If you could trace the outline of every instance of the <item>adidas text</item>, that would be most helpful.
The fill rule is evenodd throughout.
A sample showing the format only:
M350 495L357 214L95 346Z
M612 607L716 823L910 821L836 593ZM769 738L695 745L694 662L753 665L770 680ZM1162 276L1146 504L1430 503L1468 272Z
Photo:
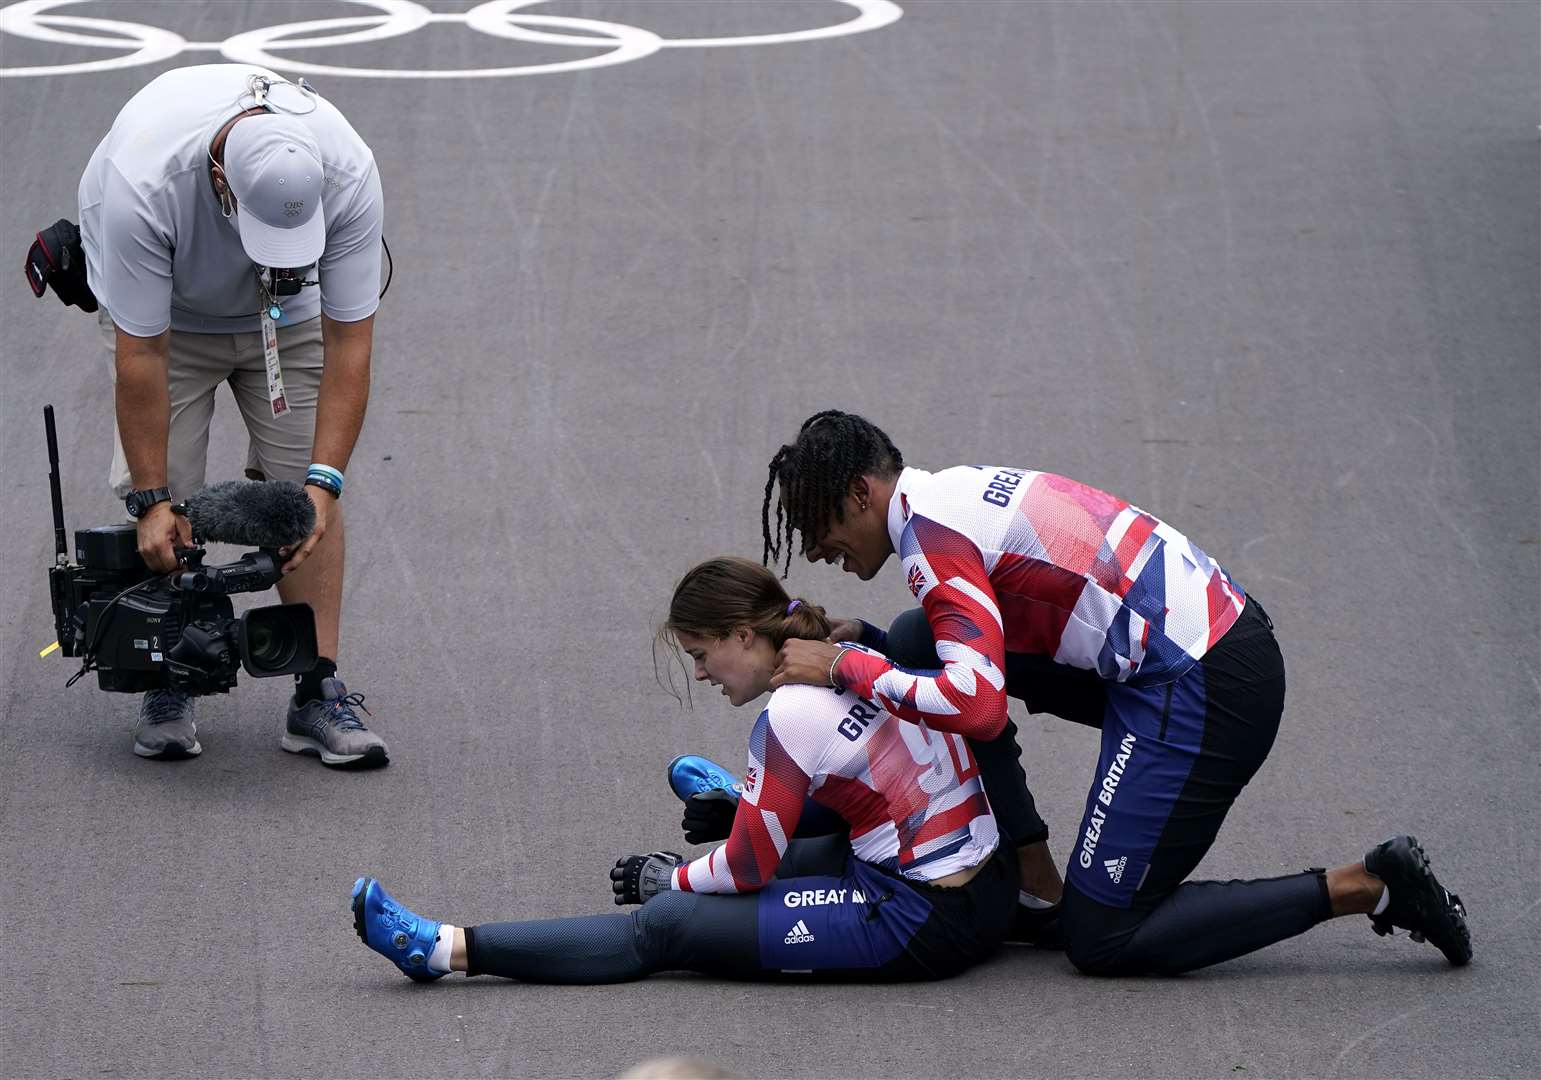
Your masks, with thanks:
M804 921L800 919L790 930L784 939L784 943L789 945L813 942L815 939Z

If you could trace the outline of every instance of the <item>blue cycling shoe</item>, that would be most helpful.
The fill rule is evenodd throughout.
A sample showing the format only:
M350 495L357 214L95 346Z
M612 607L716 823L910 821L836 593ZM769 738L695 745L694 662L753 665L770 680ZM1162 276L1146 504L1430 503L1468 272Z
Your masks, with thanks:
M391 960L406 975L416 981L429 982L448 973L430 968L428 962L436 942L441 923L422 918L396 902L374 878L360 877L355 883L352 893L352 907L355 929L362 941L372 949Z
M680 755L668 764L668 779L672 792L683 802L688 802L693 795L719 789L726 789L733 793L735 800L742 791L739 781L730 771L706 758L695 755Z

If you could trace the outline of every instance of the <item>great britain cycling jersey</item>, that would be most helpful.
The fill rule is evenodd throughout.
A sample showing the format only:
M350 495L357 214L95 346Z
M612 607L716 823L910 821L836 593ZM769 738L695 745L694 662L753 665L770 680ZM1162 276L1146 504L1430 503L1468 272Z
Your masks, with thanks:
M924 608L943 668L935 672L908 671L871 652L850 652L841 657L837 674L844 685L899 717L977 739L994 739L1006 723L1005 653L1044 655L1061 664L1094 671L1110 682L1149 687L1177 681L1234 624L1246 602L1243 592L1218 564L1173 527L1113 496L1061 476L1018 468L966 466L933 473L906 467L899 477L889 506L888 527L910 590Z
M702 893L752 892L765 887L777 870L809 797L850 822L850 845L856 859L918 882L934 881L984 862L997 847L998 833L971 750L963 738L904 721L852 692L789 684L775 690L751 732L743 790L729 840L706 855L679 866L673 877L674 889Z

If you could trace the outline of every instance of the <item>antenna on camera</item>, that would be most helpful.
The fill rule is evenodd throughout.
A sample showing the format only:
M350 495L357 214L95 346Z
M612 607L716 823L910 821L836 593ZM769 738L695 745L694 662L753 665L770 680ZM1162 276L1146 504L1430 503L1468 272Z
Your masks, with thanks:
M54 526L57 564L64 565L68 563L68 550L62 505L61 485L58 468L59 459L53 406L49 404L44 406L44 413L50 469L49 477Z

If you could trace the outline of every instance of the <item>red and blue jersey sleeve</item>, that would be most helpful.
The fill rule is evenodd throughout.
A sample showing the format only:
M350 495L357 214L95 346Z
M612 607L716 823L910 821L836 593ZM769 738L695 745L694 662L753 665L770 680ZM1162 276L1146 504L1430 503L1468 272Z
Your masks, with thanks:
M842 655L837 672L844 686L904 719L924 722L932 729L984 740L993 739L1003 730L1007 717L1004 665L1005 648L1000 610L982 553L969 537L918 514L908 519L899 549L908 586L925 611L943 667L936 671L914 671L898 667L880 656L852 651Z
M743 791L729 838L724 844L674 870L674 889L704 893L751 893L764 887L775 874L797 825L811 786L810 772L799 765L778 736L770 707L761 713L751 733L747 765L743 780Z

